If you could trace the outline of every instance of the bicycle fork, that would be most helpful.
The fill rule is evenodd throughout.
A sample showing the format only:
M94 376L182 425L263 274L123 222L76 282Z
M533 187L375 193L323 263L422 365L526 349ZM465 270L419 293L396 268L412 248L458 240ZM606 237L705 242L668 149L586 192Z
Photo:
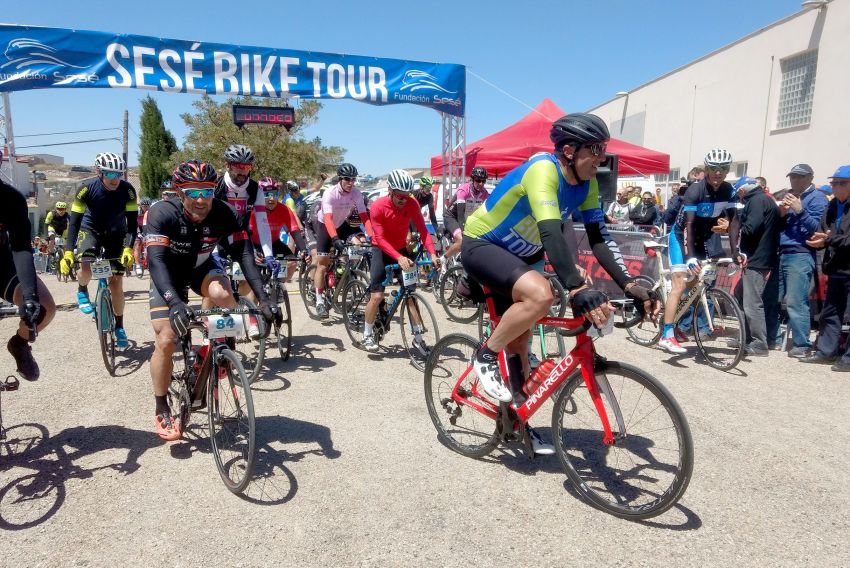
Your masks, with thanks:
M581 370L584 381L602 423L604 433L602 442L606 445L613 445L627 436L625 425L621 410L612 390L606 374L602 372L594 372L598 361L594 361L594 369L589 369L583 366ZM614 436L603 399L603 394L617 423L618 435Z

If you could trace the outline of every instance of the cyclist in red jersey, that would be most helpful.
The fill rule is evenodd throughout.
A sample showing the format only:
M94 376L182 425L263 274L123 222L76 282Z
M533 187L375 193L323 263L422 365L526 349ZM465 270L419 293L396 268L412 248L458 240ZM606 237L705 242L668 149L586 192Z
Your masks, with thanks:
M270 177L264 177L259 182L259 187L264 195L267 221L270 229L272 240L272 250L274 256L291 256L306 251L306 244L302 232L303 228L300 221L294 211L280 202L282 187L277 181ZM260 244L260 240L256 228L256 217L253 212L250 220L251 238L257 251ZM289 282L297 270L296 262L292 259L288 264L287 282Z
M370 207L373 235L373 252L370 264L370 299L365 309L364 336L361 346L371 352L377 351L379 347L373 336L373 328L379 307L384 298L383 283L386 278L386 265L398 264L401 270L410 270L416 266L415 260L407 257L407 236L409 227L412 222L421 236L423 244L438 268L439 266L432 239L427 230L419 205L412 197L414 189L414 180L407 171L399 169L391 172L388 178L389 194L374 201ZM430 351L422 337L422 320L414 300L410 299L408 304L413 322L414 345L425 359Z

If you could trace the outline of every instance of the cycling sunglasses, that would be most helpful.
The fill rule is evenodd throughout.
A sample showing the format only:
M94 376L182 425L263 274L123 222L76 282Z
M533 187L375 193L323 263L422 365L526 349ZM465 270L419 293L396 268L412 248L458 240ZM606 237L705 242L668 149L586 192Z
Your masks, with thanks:
M264 194L265 199L277 199L279 196L279 192L277 191L265 191Z
M200 198L207 199L212 198L214 195L215 189L184 189L183 194L190 199L196 199Z
M606 154L607 146L607 142L597 142L585 145L589 150L595 157Z
M707 166L706 170L712 173L720 173L722 172L727 173L730 171L730 167L726 166Z
M478 178L475 177L471 178L473 182L481 183L485 183L487 179L488 178Z
M253 164L247 163L228 163L229 168L241 171L249 171L253 168Z
M123 174L123 172L111 171L102 171L102 174L106 179L113 180L120 178Z
M345 181L352 182L356 181L356 177L341 177L340 180Z

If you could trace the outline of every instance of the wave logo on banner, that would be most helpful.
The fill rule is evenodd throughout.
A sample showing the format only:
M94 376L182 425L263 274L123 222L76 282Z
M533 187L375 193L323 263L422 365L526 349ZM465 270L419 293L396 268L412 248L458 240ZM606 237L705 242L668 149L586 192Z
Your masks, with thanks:
M0 70L16 71L13 75L3 74L1 78L5 80L14 80L20 78L30 78L42 80L48 79L46 73L54 67L85 70L87 67L73 64L58 57L58 50L46 44L30 38L17 38L9 42L4 52L7 61L0 65ZM54 85L59 86L79 81L88 81L97 80L97 76L82 72L78 74L64 75L58 72L53 72Z
M402 78L403 85L400 89L402 92L407 90L414 92L424 89L434 90L448 94L455 94L457 91L448 90L437 83L437 78L432 75L420 70L413 69L406 72Z

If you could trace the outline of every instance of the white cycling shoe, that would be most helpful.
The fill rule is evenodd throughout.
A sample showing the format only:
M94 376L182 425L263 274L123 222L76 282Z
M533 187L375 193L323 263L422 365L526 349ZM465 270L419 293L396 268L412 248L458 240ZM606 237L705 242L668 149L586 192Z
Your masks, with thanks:
M504 384L501 379L498 366L498 359L494 358L491 360L481 360L477 354L475 354L472 361L473 368L486 394L502 402L509 402L513 399L509 390Z
M532 428L528 427L527 429L531 442L533 453L536 455L553 455L555 452L554 446L544 441L538 433Z

